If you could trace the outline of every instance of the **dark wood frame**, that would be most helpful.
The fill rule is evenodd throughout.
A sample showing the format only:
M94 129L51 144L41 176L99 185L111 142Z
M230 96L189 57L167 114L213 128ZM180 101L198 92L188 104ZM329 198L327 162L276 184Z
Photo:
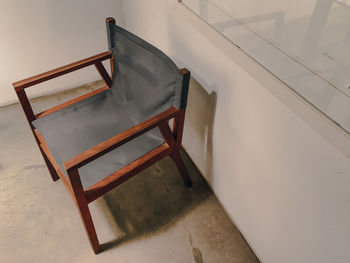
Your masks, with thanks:
M14 88L34 136L45 161L52 178L55 181L61 178L79 211L84 226L94 252L97 254L100 249L99 243L88 205L91 202L162 158L168 155L173 159L177 167L186 186L191 186L192 183L179 152L181 148L185 114L185 109L179 109L172 107L149 119L101 143L65 162L64 165L68 175L68 179L60 169L53 157L43 138L32 124L34 120L45 116L84 99L110 88L112 83L112 80L101 62L109 58L113 66L113 55L109 52L105 52L85 59L35 76L13 83ZM105 82L107 86L88 93L37 114L34 114L31 106L25 91L26 88L88 66L94 65ZM83 189L78 169L112 150L150 130L155 127L159 128L165 140L164 144L148 153L105 178L87 189ZM182 69L178 71L183 77L183 84L184 88L188 89L190 76L190 72L186 69ZM174 119L173 130L169 129L169 119Z

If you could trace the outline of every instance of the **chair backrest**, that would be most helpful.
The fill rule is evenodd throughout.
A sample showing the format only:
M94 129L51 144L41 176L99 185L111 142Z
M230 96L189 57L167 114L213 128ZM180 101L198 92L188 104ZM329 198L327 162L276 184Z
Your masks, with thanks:
M186 107L188 87L183 87L183 75L179 74L176 64L166 55L161 51L147 42L122 28L116 25L114 18L107 18L106 22L108 37L109 50L114 54L114 69L112 90L120 102L132 105L137 111L142 112L143 117L141 119L157 114L173 106L181 109Z

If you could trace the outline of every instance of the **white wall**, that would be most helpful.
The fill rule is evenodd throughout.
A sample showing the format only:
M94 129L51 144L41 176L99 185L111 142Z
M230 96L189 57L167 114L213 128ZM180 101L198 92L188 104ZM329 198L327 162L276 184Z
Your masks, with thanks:
M111 0L102 0L98 1L88 0L59 0L33 0L29 1L11 0L1 0L0 29L1 34L0 41L0 106L12 103L17 101L11 83L30 76L88 57L107 50L107 42L105 25L104 21L107 16L115 16L120 23L121 17L119 1ZM93 67L46 83L30 89L29 94L35 96L63 89L71 88L100 78Z
M335 127L319 113L309 106L255 63L238 49L232 46L229 53L221 47L226 40L219 36L174 0L129 0L121 2L124 21L126 28L152 43L169 55L179 64L189 68L202 87L196 82L192 82L184 138L184 146L209 182L222 204L260 259L266 263L330 263L350 263L350 180L349 143L349 137Z

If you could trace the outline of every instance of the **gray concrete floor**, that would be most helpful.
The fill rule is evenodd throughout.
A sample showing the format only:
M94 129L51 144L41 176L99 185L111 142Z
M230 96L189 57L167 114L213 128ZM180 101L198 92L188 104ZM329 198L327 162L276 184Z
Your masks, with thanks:
M77 211L69 195L61 181L52 181L19 105L15 104L0 109L0 263L21 262L61 262L180 262L192 262L196 263L209 262L216 263L242 262L246 263L258 261L238 230L225 213L205 181L187 155L182 153L194 184L192 188L185 188L175 166L170 158L165 158L89 205L103 251L95 256L91 249ZM93 85L89 85L54 95L32 100L37 112L97 87L102 83L98 82Z

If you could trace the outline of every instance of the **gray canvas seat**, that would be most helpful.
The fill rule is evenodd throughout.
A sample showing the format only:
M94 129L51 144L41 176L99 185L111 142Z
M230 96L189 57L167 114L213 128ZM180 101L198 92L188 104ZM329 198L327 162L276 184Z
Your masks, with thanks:
M32 122L34 126L44 138L53 156L63 173L66 173L63 163L86 150L155 115L173 106L180 108L184 107L187 99L187 91L182 91L182 77L178 72L176 65L162 52L148 43L127 31L115 25L107 23L109 50L114 54L114 73L112 77L113 84L110 89L36 120ZM164 142L160 131L156 128L117 148L79 169L84 189L88 187L159 146Z
M128 104L118 103L115 97L114 90L110 89L101 93L37 120L33 124L39 131L44 138L55 160L61 169L62 172L66 173L63 164L66 161L96 145L137 124L136 121L130 118L130 114L131 110ZM164 140L158 129L154 129L137 138L113 150L79 169L82 183L84 188L88 187L133 161L162 144Z

